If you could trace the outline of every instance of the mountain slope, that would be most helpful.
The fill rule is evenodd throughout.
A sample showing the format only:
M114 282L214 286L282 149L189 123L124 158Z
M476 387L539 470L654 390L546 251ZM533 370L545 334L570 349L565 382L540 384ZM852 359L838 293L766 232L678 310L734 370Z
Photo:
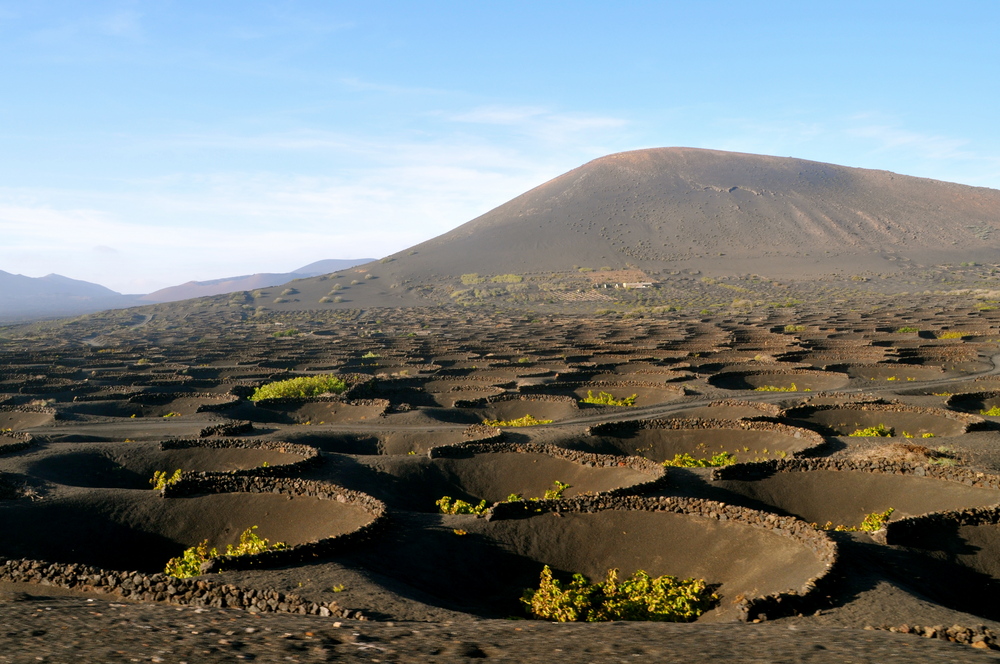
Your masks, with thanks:
M289 273L261 273L203 281L191 281L175 286L165 288L143 296L139 299L146 303L160 303L269 287L285 284L291 280L333 272L369 262L374 259L327 259L308 264Z
M123 295L103 286L54 274L36 278L0 271L0 321L11 321L29 318L72 315L105 309L133 306L139 303L135 296Z
M861 274L893 274L949 262L1000 262L1000 191L889 173L796 159L685 148L663 148L621 153L597 159L539 186L453 230L381 261L344 273L343 289L351 281L350 293L330 290L328 283L301 282L297 301L275 303L275 309L315 306L321 297L341 306L385 306L441 302L471 284L478 300L499 294L490 277L510 274L522 276L535 290L588 288L589 283L537 283L548 274L578 275L581 270L607 273L609 281L652 280L682 271L714 276L759 274L772 279L812 280ZM474 272L486 278L485 287L473 278L459 279ZM519 285L507 288L515 296Z
M901 253L914 260L937 260L943 253L980 254L1000 248L1000 191L796 159L679 148L668 148L621 153L598 159L540 186L449 232L414 248L441 273L555 270L581 265L622 267L626 262L645 268L698 261L703 266L753 260L774 272L776 259L787 259L806 269L825 253L868 259L876 254Z

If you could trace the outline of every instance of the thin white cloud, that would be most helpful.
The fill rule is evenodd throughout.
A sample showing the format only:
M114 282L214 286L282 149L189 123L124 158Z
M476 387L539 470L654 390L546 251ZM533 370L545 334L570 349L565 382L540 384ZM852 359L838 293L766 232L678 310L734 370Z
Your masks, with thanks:
M490 145L450 146L409 144L381 157L382 161L347 170L335 176L286 176L269 173L239 173L181 174L132 182L128 190L115 193L60 190L0 189L0 269L30 274L39 269L97 282L123 292L141 292L178 283L263 271L291 270L319 258L381 257L441 234L577 164L538 159ZM118 249L114 262L91 249L97 244ZM378 155L379 147L372 145L364 150Z
M865 123L859 126L849 127L844 132L849 136L864 139L874 144L873 150L884 152L899 150L907 150L915 152L925 159L947 160L960 159L974 159L977 155L973 151L966 149L972 142L967 139L955 138L910 131L888 124L875 124Z
M443 127L424 142L412 138L356 136L329 131L303 130L250 135L222 132L146 138L123 135L112 137L113 149L154 156L159 150L188 155L194 163L201 151L211 152L212 171L151 174L119 182L114 190L0 188L0 269L30 274L38 269L101 283L122 292L142 292L179 283L263 271L286 271L323 258L381 257L439 235L588 160L621 149L618 134L627 123L621 119L591 115L553 112L540 108L519 111L494 107L469 110L464 121L438 115ZM264 170L223 169L220 165L246 162L245 155L264 165L270 156L284 162L298 154L323 157L324 166L292 175ZM468 133L474 118L481 125L491 121L500 133ZM113 255L93 249L102 245L119 251Z

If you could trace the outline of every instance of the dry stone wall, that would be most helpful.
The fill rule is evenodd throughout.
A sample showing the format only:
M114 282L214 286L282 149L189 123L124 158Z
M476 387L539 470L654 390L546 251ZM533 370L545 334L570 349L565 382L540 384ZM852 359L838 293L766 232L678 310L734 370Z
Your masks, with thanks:
M780 416L795 419L813 412L828 410L856 409L871 412L902 413L908 414L931 415L956 421L962 424L964 432L989 428L989 423L980 416L938 408L910 406L897 403L887 403L875 401L869 402L858 401L842 405L826 404L812 404L806 403L783 410Z
M173 604L222 608L237 608L256 613L291 613L335 618L366 619L362 612L346 609L333 602L311 602L293 594L270 590L249 589L202 579L180 579L161 574L149 574L133 571L115 571L79 564L65 564L26 559L0 559L0 580L11 582L24 582L84 592L109 594L133 601L155 601Z
M637 456L620 456L590 453L539 443L519 443L503 441L485 441L481 440L450 445L432 447L427 451L428 458L459 458L474 454L541 454L562 459L591 468L628 468L649 476L649 481L597 494L607 496L639 493L664 486L667 482L667 470L662 464Z
M906 546L921 546L922 542L932 541L953 533L958 526L1000 525L1000 505L993 506L969 508L958 510L935 512L917 516L902 518L888 523L882 540L888 544Z
M801 438L812 447L817 447L826 443L824 437L812 430L792 426L769 420L755 419L726 420L706 418L678 418L674 419L656 419L621 421L604 423L588 427L587 434L595 436L636 432L642 430L682 430L699 429L703 430L734 429L771 432L796 438Z
M838 560L837 545L827 533L816 529L802 520L703 499L676 497L649 497L600 495L568 499L506 502L494 505L485 518L493 520L523 518L546 512L559 513L589 513L609 510L667 512L691 515L721 521L733 521L768 530L779 536L790 538L813 552L823 564L825 570L817 576L809 579L800 588L758 597L745 597L738 600L738 618L744 621L790 615L808 610L823 597L822 587Z
M276 441L229 438L217 439L174 439L162 441L159 446L161 450L198 448L211 449L255 449L272 451L302 457L299 460L287 463L226 471L204 471L184 473L184 477L202 477L245 476L254 475L263 477L286 474L315 465L320 461L321 453L316 448L306 445Z
M180 481L166 486L160 492L165 498L218 493L271 493L299 497L311 497L358 506L372 516L372 520L354 531L259 554L238 556L221 556L210 560L202 565L202 573L216 572L226 569L246 569L299 563L338 553L360 542L368 540L385 526L388 517L385 504L372 496L329 483L293 478L242 475L230 473L183 473Z
M821 458L780 459L738 464L713 469L711 476L712 481L725 480L750 481L762 479L780 472L836 471L847 472L861 472L916 476L951 481L977 488L1000 489L1000 476L979 472L971 469L959 467L880 460L858 460L839 458L825 457Z

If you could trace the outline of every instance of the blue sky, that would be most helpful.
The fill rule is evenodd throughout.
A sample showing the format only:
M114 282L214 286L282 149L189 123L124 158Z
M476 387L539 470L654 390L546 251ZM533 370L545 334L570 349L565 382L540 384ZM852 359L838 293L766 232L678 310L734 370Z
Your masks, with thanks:
M0 270L38 277L51 272L103 284L122 292L146 292L171 284L263 271L284 272L322 258L380 257L440 234L590 159L621 150L677 145L797 157L999 188L1000 2L639 2L313 1L0 1Z

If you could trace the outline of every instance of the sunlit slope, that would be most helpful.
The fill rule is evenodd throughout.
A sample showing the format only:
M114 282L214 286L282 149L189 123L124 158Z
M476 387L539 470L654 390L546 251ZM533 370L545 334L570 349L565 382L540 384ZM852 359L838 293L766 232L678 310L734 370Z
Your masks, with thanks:
M620 153L597 159L550 181L445 234L375 262L340 272L339 285L362 284L340 294L323 277L295 282L301 294L270 292L256 303L280 309L309 307L325 296L329 306L394 306L445 301L463 274L476 273L488 280L499 275L521 275L535 284L545 275L628 270L633 279L658 281L680 270L714 276L758 274L766 277L807 281L832 275L899 273L941 263L996 262L1000 241L1000 191L895 174L796 159L684 148L662 148ZM628 281L629 277L608 273L607 281Z
M732 261L758 261L759 271L780 269L775 259L792 259L797 270L828 267L815 262L829 254L866 258L879 253L894 253L918 261L932 261L942 253L982 253L1000 248L1000 191L796 159L681 148L666 148L621 153L598 159L540 186L450 232L415 247L422 259L409 261L415 270L451 274L474 271L484 273L572 269L576 266L620 268L629 263L646 269L681 263L723 264Z

